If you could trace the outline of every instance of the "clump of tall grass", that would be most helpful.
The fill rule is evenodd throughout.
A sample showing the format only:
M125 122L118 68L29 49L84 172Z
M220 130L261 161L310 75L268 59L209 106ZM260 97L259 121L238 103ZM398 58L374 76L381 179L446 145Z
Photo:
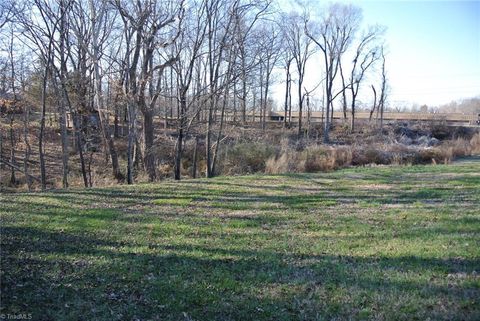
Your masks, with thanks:
M473 135L474 136L470 139L471 153L474 154L480 154L480 132Z
M352 150L350 146L337 146L311 145L299 150L287 150L283 149L278 155L273 156L266 161L266 173L273 174L292 172L307 172L330 171L342 167L349 166L352 161Z

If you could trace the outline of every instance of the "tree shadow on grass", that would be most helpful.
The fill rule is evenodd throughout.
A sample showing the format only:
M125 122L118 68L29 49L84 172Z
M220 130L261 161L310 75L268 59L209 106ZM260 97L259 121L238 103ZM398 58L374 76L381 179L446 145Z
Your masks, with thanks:
M260 249L221 247L208 245L158 244L150 247L147 252L125 252L122 248L130 245L123 242L102 239L90 234L73 234L29 228L4 226L1 230L2 240L1 313L32 313L34 320L178 320L191 318L197 320L278 320L357 319L361 317L403 319L432 317L436 319L474 319L480 312L478 307L480 292L478 285L467 280L449 280L446 275L471 275L480 265L479 258L425 258L413 256L395 257L360 257L340 255L308 255L289 251L279 252ZM446 313L443 309L446 305L450 308ZM431 276L439 278L432 281Z
M305 191L305 187L298 188L291 186L286 191L285 186L260 186L252 182L233 183L220 180L190 180L178 184L156 185L143 186L137 190L115 188L86 190L63 190L53 191L46 194L39 193L21 194L28 197L28 204L42 208L85 208L108 205L110 207L127 209L134 206L150 206L160 199L163 205L168 205L168 199L172 200L172 205L187 198L192 200L191 206L203 206L202 201L219 201L216 206L228 210L240 210L255 209L255 204L264 203L291 209L307 210L321 206L359 202L375 202L379 204L394 204L407 205L420 201L435 205L441 204L447 198L453 201L474 202L474 199L464 198L475 194L475 190L468 191L461 193L452 186L451 188L439 187L422 188L417 190L402 191L397 188L390 190L379 190L373 196L370 191L352 186L347 189L335 185L331 186L319 186L315 183L319 176L308 174L284 175L290 179L296 178L313 182L313 187ZM384 173L370 174L361 173L361 179L374 182L380 177L398 177L398 171ZM42 198L47 197L59 200L66 205L44 204L44 200L35 201L38 197ZM22 207L22 200L10 196L5 200L18 207ZM255 192L259 187L270 191L274 195L264 195ZM332 175L320 176L335 179L336 175ZM212 205L207 204L205 209Z

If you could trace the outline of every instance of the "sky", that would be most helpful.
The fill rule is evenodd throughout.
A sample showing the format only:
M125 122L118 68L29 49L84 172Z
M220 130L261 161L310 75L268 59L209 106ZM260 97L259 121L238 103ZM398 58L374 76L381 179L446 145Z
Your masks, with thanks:
M380 24L387 28L385 36L387 48L386 66L390 88L389 101L391 106L399 105L410 106L414 104L421 105L436 106L465 98L480 97L480 1L430 1L368 0L346 1L341 0L342 3L351 3L362 8L363 14L363 28L369 25ZM360 99L366 103L374 98L366 87L360 93ZM313 0L313 5L321 8L329 2ZM321 95L320 89L315 94ZM312 76L307 76L313 82Z
M391 88L390 101L411 102L432 106L447 103L453 100L476 96L480 96L480 1L355 1L363 9L364 21L367 25L378 23L387 27L386 40L388 46L387 65L388 76Z

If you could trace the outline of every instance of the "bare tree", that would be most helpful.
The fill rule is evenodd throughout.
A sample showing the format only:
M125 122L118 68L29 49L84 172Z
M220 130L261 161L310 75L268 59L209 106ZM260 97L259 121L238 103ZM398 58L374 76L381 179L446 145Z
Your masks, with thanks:
M133 35L135 35L135 41L131 53L127 52L126 60L128 67L128 85L126 92L129 109L129 164L127 172L127 180L130 184L133 180L131 173L133 165L132 159L136 116L136 111L141 110L143 117L143 137L144 141L143 158L150 182L156 179L155 156L153 147L154 137L153 119L155 106L160 93L161 77L165 69L170 66L176 61L178 57L170 57L165 60L159 61L154 54L158 47L162 49L169 46L175 41L179 34L178 22L183 9L183 1L179 2L174 1L163 3L153 0L137 1L135 5L130 6L117 0L116 5L124 22L126 36L129 46Z
M43 5L39 0L35 0L32 6L22 8L25 10L15 10L15 19L20 24L23 31L21 40L35 52L37 52L40 59L40 63L43 70L42 74L41 107L40 130L38 140L39 159L41 179L41 186L42 190L46 189L47 182L45 160L44 142L45 120L47 104L47 91L48 81L52 76L52 70L53 66L55 42L60 23L58 16L53 15L49 7ZM33 10L38 10L39 15L39 19L32 21L28 15Z
M176 146L174 176L175 180L180 180L181 176L181 162L183 151L183 143L185 131L188 125L188 115L190 104L187 95L195 75L195 65L204 53L202 51L207 28L206 9L207 1L203 0L198 4L189 10L188 10L182 30L177 42L173 44L178 58L172 66L177 75L179 110L177 120L177 141ZM191 120L199 113L199 109L192 114L190 114ZM191 96L191 101L198 98Z
M377 26L374 27L370 27L361 37L355 51L348 85L351 95L350 107L351 107L350 131L354 133L355 127L355 120L356 102L362 80L364 79L366 71L380 58L380 47L375 43L382 34L384 29Z
M14 33L13 28L10 28L10 34L9 41L7 45L8 61L9 68L5 68L5 71L10 73L7 77L8 81L8 87L10 95L10 99L7 100L7 113L9 120L9 127L10 149L10 164L15 165L16 161L15 153L16 149L16 140L14 126L15 120L15 116L20 109L21 111L20 100L17 93L16 82L15 84L16 76L16 62L14 56ZM10 184L14 186L17 184L17 181L15 173L15 167L11 165Z
M383 128L383 116L387 98L388 93L388 89L386 69L385 49L382 45L380 50L382 62L381 87L378 110L380 113L380 129L382 132Z
M314 51L311 47L312 43L312 38L308 34L304 33L302 17L296 13L292 13L284 20L285 22L284 30L287 41L288 49L295 63L297 75L298 113L299 111L298 120L298 136L301 137L302 133L302 121L303 115L302 115L305 96L303 92L303 86L306 70L307 60L313 55Z
M141 48L141 43L142 37L141 32L136 31L137 26L143 24L146 17L138 11L136 19L129 15L123 7L121 2L117 0L115 4L119 11L123 24L123 32L125 47L124 56L120 65L125 71L122 75L123 90L127 104L126 116L128 123L127 167L127 184L133 184L134 180L134 152L136 137L136 122L137 110L135 101L135 97L138 92L136 79L137 75L137 67L139 63Z
M218 151L218 143L223 130L223 124L224 108L220 114L220 120L219 129L217 133L217 144L213 145L213 139L212 135L214 122L219 105L220 97L220 93L226 89L231 76L231 69L228 63L225 63L225 58L228 54L228 49L232 44L232 31L234 28L234 16L230 14L238 9L239 4L239 0L226 1L218 0L213 0L206 6L207 18L207 64L209 95L209 99L207 113L205 150L206 158L206 177L213 177L215 174L215 166L217 157L215 151Z
M110 128L108 113L105 113L105 106L102 89L102 77L100 69L100 62L102 51L102 46L112 29L112 19L108 17L107 6L106 0L99 0L96 4L94 0L89 0L90 16L90 20L92 32L92 39L91 46L89 53L93 65L95 84L94 88L95 98L95 104L98 111L103 138L108 145L108 149L112 162L113 175L118 181L123 180L123 175L120 170L117 152Z
M336 94L334 92L334 82L338 72L342 56L348 48L354 36L355 31L357 30L361 19L361 10L357 7L350 5L334 4L329 6L324 16L318 21L310 21L307 15L305 19L305 32L310 39L319 47L323 54L325 73L325 85L326 115L324 123L324 134L323 139L325 143L329 143L329 132L331 124L330 113L333 115L333 101L344 89L344 88Z
M238 6L236 10L232 13L235 25L235 31L233 35L234 39L234 44L237 48L237 63L238 75L233 79L235 87L237 84L237 80L240 80L240 92L239 96L241 112L241 118L244 125L247 119L247 98L249 91L249 79L250 73L254 71L258 63L255 58L256 49L256 40L255 25L266 16L270 14L269 9L271 5L271 0L266 0L256 1L250 0ZM236 89L233 93L236 94Z
M25 145L23 167L27 187L30 192L32 189L32 175L30 175L30 158L32 151L29 135L31 109L30 103L26 102L23 105L23 115L24 113L23 122L23 141ZM20 68L21 68L20 73L20 85L22 93L26 93L26 75L28 68L26 65L26 56L22 53L19 64Z
M280 40L280 34L276 25L272 24L268 25L260 25L259 31L258 29L256 38L259 46L259 52L260 78L260 89L261 93L260 98L260 116L262 124L262 130L266 129L267 108L269 97L268 97L271 84L273 70L277 65L281 55Z
M338 4L330 5L320 18L303 16L295 13L278 15L273 12L272 0L60 0L4 0L0 5L0 26L3 40L9 25L19 29L18 38L31 51L32 79L35 86L29 88L29 78L19 81L24 72L14 48L5 46L5 55L0 56L3 81L21 100L26 91L35 106L41 106L40 133L38 140L42 190L47 188L47 179L46 156L58 156L63 186L67 188L75 172L81 172L84 186L92 186L95 170L108 169L119 182L126 173L126 182L132 184L144 172L150 181L157 180L160 161L172 165L175 179L181 179L186 147L195 142L195 158L204 157L206 177L219 174L227 140L242 122L245 127L250 119L266 129L269 112L274 105L270 94L279 68L285 81L282 103L284 129L292 122L292 110L298 109L298 137L309 136L310 116L315 104L314 89L308 84L309 68L317 48L322 62L317 69L323 90L325 118L322 117L325 142L329 142L329 131L332 120L334 99L342 97L344 117L351 106L353 131L359 94L376 60L386 59L376 46L377 34L370 30L354 43L361 16L359 9L353 6ZM29 120L34 114L26 112L23 118L23 133L19 131L20 117L11 115L1 142L9 151L2 161L16 180L24 172L27 182L32 182L33 163L27 146L35 142L28 130L36 123ZM383 112L387 90L385 70L383 65L383 84L372 82L376 99L371 115ZM45 143L49 127L59 129L58 150L52 153ZM18 160L20 153L13 148L22 145L26 145L23 167ZM171 142L171 151L159 146L165 141ZM120 167L124 159L126 163L126 171ZM126 140L126 153L120 147ZM192 175L197 175L195 160ZM18 85L27 82L26 89ZM200 157L199 148L205 151Z

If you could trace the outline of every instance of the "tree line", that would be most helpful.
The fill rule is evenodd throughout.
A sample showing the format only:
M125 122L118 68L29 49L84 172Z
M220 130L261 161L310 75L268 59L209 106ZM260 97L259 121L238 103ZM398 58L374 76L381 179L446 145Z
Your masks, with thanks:
M294 3L298 10L285 12L274 0L58 0L13 0L0 3L0 34L3 51L0 57L0 97L2 101L2 117L10 132L10 162L2 155L2 162L14 171L23 170L29 182L36 177L29 175L29 159L34 147L38 152L41 188L46 189L45 144L45 130L48 117L53 114L61 136L62 182L64 188L68 188L69 164L72 154L79 158L84 186L91 185L88 175L88 147L92 130L100 133L100 144L113 177L129 184L134 182L136 170L145 170L150 181L158 179L155 129L162 118L164 128L173 123L175 132L174 177L180 179L185 141L192 135L192 126L200 127L204 143L205 177L214 177L226 126L258 120L264 130L272 104L272 89L275 83L284 83L283 124L285 128L295 125L300 138L305 131L302 114L309 111L309 100L314 92L321 92L324 115L323 141L328 144L335 100L340 102L346 120L348 112L351 132L355 130L355 112L360 90L371 90L374 98L371 115L383 113L388 90L385 66L384 27L372 26L362 29L362 13L360 7L337 3L321 8ZM23 169L14 160L14 121L24 124L23 139L26 146ZM28 125L38 119L39 133L33 143L28 137ZM117 138L125 135L127 143L126 154L119 154ZM317 83L306 82L308 72L320 75ZM298 123L292 124L291 109L299 111ZM21 104L27 95L35 97L33 104ZM121 168L119 159L126 159L126 170ZM0 146L8 144L2 132Z

